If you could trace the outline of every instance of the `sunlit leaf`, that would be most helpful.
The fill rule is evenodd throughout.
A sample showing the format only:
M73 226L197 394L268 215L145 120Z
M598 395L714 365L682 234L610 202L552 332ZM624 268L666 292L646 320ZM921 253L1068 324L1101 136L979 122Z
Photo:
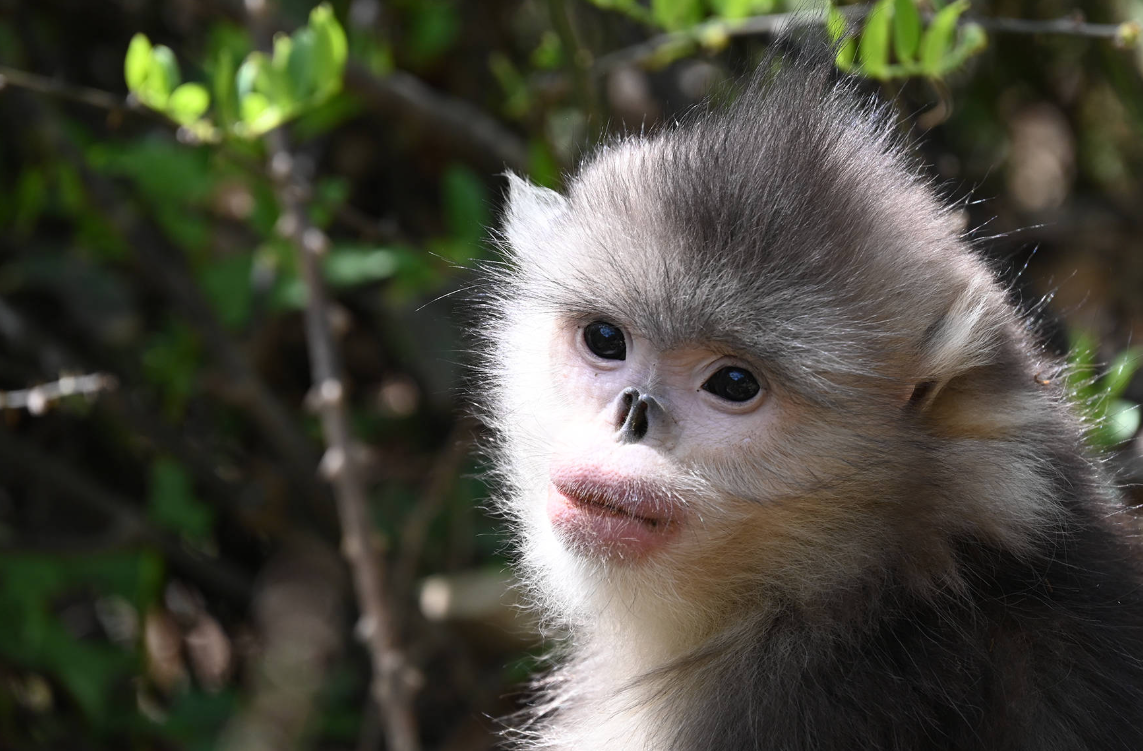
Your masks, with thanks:
M304 102L312 96L320 80L318 76L317 43L315 32L309 28L301 28L292 36L292 47L286 67L286 74L293 99L298 102Z
M127 51L124 66L126 83L129 90L136 93L144 84L150 69L152 50L152 46L148 38L143 33L137 33L132 38Z
M255 92L258 79L261 73L261 68L267 64L265 57L262 53L255 52L248 55L238 70L236 77L236 88L239 99L245 98L249 94Z
M345 32L328 3L323 3L312 10L309 19L309 26L314 34L314 80L321 91L332 93L339 89L348 57L348 42Z
M873 78L884 77L889 58L890 26L892 19L892 0L878 0L866 20L859 44L858 51L862 72Z
M205 86L195 83L187 83L179 86L171 94L168 100L166 110L173 120L181 124L186 125L200 118L209 109L210 95Z
M256 134L275 113L277 108L272 108L270 101L261 93L253 92L242 98L240 105L241 111L241 118L249 133Z
M1101 381L1101 390L1109 399L1115 399L1121 396L1127 388L1136 373L1143 364L1143 348L1136 347L1121 352L1110 364L1107 373Z
M181 80L178 63L172 50L166 46L160 45L153 48L149 70L145 78L144 90L147 96L147 103L158 108L162 108L173 90L178 86Z
M657 25L669 30L678 30L698 23L702 17L702 4L694 0L651 0L650 4L652 18Z
M777 0L710 0L709 4L717 16L731 20L744 18L754 15L758 15L773 12L777 6Z
M970 57L984 50L987 45L987 35L983 27L975 23L965 23L960 26L958 41L952 52L945 56L942 62L941 73L946 73L956 69Z
M835 44L845 36L850 28L847 20L838 10L835 6L831 3L828 9L826 26L830 40Z
M951 50L959 17L969 8L968 0L958 0L939 11L926 30L920 43L920 61L922 71L927 75L936 76L944 72L944 59Z
M849 73L853 70L857 47L857 43L855 39L849 38L839 46L835 61L838 69Z
M233 55L229 49L221 49L215 63L212 78L216 117L221 127L228 128L238 119L239 102L236 81L236 74Z
M922 22L914 0L895 0L893 18L893 32L894 50L898 60L905 63L914 61L919 45L922 27Z

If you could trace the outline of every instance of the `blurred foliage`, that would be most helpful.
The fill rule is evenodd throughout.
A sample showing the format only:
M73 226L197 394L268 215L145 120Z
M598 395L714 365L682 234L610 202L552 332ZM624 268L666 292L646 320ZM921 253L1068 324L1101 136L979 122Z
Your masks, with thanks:
M154 46L142 32L135 34L127 50L124 66L127 89L143 104L164 114L200 141L218 141L226 132L243 137L256 137L273 129L300 113L324 102L339 90L347 57L346 34L327 3L312 9L306 24L290 35L281 33L274 36L272 53L250 52L236 68L233 45L221 46L210 64L216 124L205 117L212 104L212 91L200 83L182 81L179 66L172 49L163 45Z
M828 23L831 39L838 45L837 64L842 70L857 72L872 78L883 79L917 76L939 77L957 69L972 55L981 52L987 45L987 37L981 26L972 22L957 24L970 6L968 0L958 0L936 11L926 27L914 0L877 0L865 18L859 41L850 33L846 20L835 7L830 6Z
M424 680L416 705L426 748L480 749L495 743L493 718L516 709L514 687L538 664L534 642L514 631L498 599L474 615L422 612L416 586L426 575L498 583L505 563L505 531L483 504L490 493L469 453L473 428L461 415L465 390L482 387L465 370L472 266L487 259L506 166L554 188L596 137L659 127L751 71L776 36L764 22L805 5L779 0L358 0L257 2L0 0L0 281L0 391L22 390L73 373L113 373L117 391L63 399L37 411L0 410L0 745L6 748L251 748L260 728L274 728L281 747L378 747L378 721L368 700L369 662L353 638L352 598L341 571L333 499L316 474L321 432L306 406L310 383L302 313L306 300L295 250L279 230L280 207L261 135L285 123L308 219L331 239L321 267L334 299L329 314L350 379L347 403L368 475L375 528L390 564L401 636ZM1109 450L1128 479L1143 479L1138 460L1139 342L1143 336L1143 54L1129 46L1143 11L1140 1L878 2L832 6L814 31L837 42L838 63L895 103L942 191L963 215L1057 353L1070 352L1069 385L1093 422L1092 442ZM1116 29L1117 38L994 32L988 18L1056 20L1076 13ZM1037 302L1054 294L1056 318Z
M1140 404L1121 397L1143 364L1143 348L1133 347L1119 353L1107 366L1102 375L1095 376L1100 369L1097 360L1099 349L1091 333L1080 331L1074 334L1068 358L1068 386L1074 398L1081 404L1092 426L1089 439L1096 445L1103 448L1116 446L1134 437L1140 427Z

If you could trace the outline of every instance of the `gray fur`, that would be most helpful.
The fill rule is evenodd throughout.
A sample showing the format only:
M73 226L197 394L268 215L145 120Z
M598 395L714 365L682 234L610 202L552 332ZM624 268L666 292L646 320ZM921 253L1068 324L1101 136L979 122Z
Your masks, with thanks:
M489 271L484 370L494 386L484 413L498 434L498 462L506 488L502 506L520 529L522 565L538 606L568 635L566 661L540 689L534 716L515 733L526 748L590 748L616 742L654 749L901 749L1143 749L1143 603L1135 552L1108 486L1082 442L1082 429L1059 384L1041 378L1059 370L1036 346L994 275L964 239L907 154L886 107L861 98L822 66L787 60L778 74L760 75L730 107L696 113L674 127L605 145L577 171L564 197L513 177L502 234L505 263ZM604 629L553 593L566 572L550 572L538 548L547 543L530 506L546 476L545 379L552 380L542 336L548 321L593 315L636 330L660 346L713 341L765 363L767 379L806 416L776 451L723 466L688 467L694 491L804 509L806 523L759 536L700 602L670 580L647 578L624 590L620 572L578 563L576 571L629 594L630 623ZM728 613L682 654L656 664L628 657L639 649L642 605ZM841 523L816 525L815 507Z

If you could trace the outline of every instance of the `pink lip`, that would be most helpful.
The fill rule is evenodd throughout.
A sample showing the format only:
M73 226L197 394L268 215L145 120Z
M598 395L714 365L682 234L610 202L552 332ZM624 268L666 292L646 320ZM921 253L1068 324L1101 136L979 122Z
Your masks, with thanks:
M553 475L547 506L549 520L566 544L576 550L605 558L636 560L661 547L671 540L678 531L682 515L679 505L663 493L634 482L612 481L565 475Z

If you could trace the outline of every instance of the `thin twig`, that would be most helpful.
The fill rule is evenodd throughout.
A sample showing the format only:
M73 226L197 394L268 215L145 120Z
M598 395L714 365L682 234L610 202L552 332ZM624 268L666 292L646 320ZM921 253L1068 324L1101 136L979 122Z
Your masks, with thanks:
M5 66L0 66L0 90L9 85L37 93L80 103L102 109L114 111L131 109L127 98L97 89L73 85L53 78L46 77Z
M348 90L362 97L376 112L402 120L409 125L429 133L464 153L469 160L496 170L508 169L525 172L528 164L527 148L523 140L485 112L467 101L438 92L407 72L395 70L383 76L376 76L360 65L351 63L346 70L345 83Z
M1130 23L1110 24L1086 23L1081 16L1076 16L1045 20L979 17L967 17L964 21L975 23L990 32L1035 35L1041 34L1073 36L1098 39L1114 39L1123 34Z
M825 25L827 17L824 13L795 11L755 16L733 21L712 20L687 29L660 34L634 45L598 57L592 68L592 75L602 76L619 67L645 65L669 49L698 47L706 40L717 40L760 35L779 35L801 28ZM959 23L974 23L988 31L999 33L1064 35L1100 39L1128 39L1138 36L1137 23L1131 22L1116 24L1099 24L1087 23L1077 16L1046 20L1034 20L964 16ZM853 5L836 8L848 21L857 21L869 14L872 5ZM932 14L921 14L927 20L931 20Z
M619 67L644 65L654 59L667 49L697 46L707 39L723 39L757 35L782 34L799 28L823 25L826 21L826 14L800 11L755 16L733 21L712 20L687 29L659 34L637 44L599 56L592 68L593 75L602 76ZM838 7L839 12L849 20L858 20L866 15L869 9L864 5Z
M406 519L401 532L401 551L393 577L395 594L400 602L412 590L412 585L416 577L417 568L431 524L439 513L457 477L459 467L469 453L472 444L475 425L471 419L461 419L454 427L428 473L427 481L417 503Z
M64 398L75 395L91 397L105 391L113 390L117 384L115 377L103 372L76 376L65 375L55 381L41 384L25 389L6 391L0 391L0 409L25 409L31 414L38 415L44 413L51 404Z
M361 615L357 631L370 652L373 670L373 694L384 722L387 747L392 751L415 751L419 746L412 702L412 682L404 654L398 647L381 558L374 543L367 492L353 443L347 407L343 369L330 324L328 296L319 259L328 249L328 238L308 221L300 196L309 195L294 167L294 160L281 128L267 135L270 172L281 208L277 231L295 245L307 294L305 322L314 392L311 402L318 411L327 448L321 463L323 474L332 481L341 523L343 553L349 564Z
M475 105L431 88L421 80L404 71L393 71L383 77L376 76L360 65L351 63L346 72L346 88L360 96L377 112L397 118L452 145L470 160L496 170L507 168L523 172L528 166L527 147L522 139ZM97 89L73 85L51 78L0 65L0 91L8 85L39 94L76 102L113 112L131 112L163 121L173 127L178 126L161 113L133 103L133 99Z

